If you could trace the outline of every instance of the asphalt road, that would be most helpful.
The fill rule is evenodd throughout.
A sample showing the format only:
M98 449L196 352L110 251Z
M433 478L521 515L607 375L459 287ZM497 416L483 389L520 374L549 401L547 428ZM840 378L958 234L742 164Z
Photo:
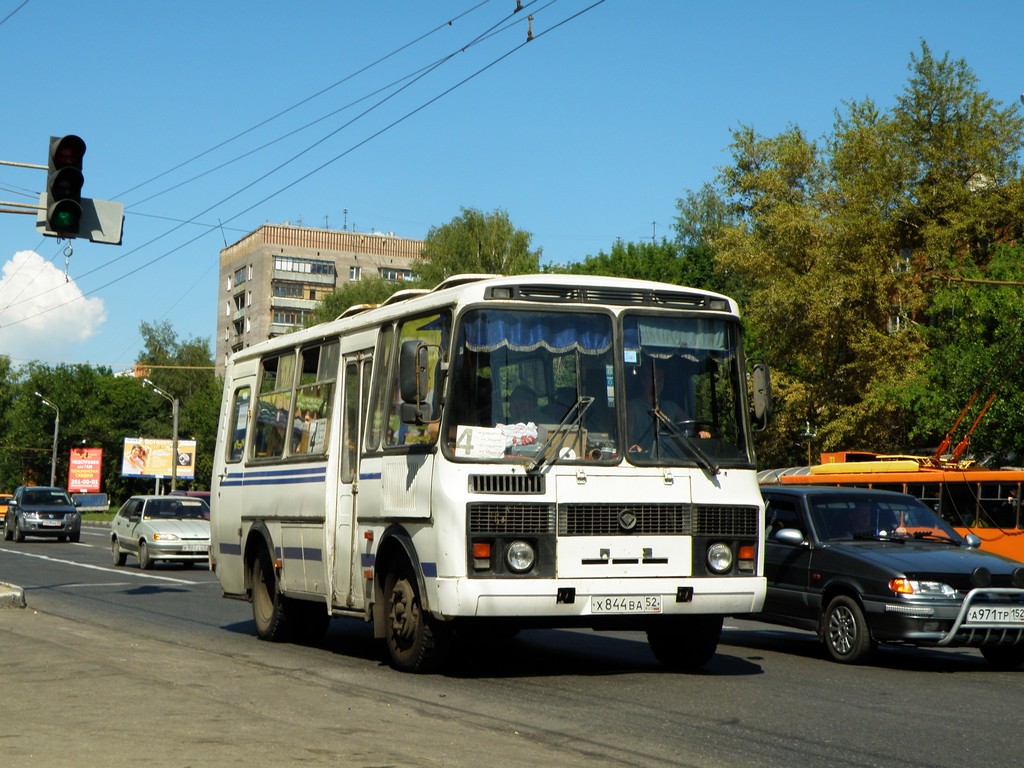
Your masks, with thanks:
M717 656L701 674L677 675L660 668L639 633L524 632L511 641L468 644L452 671L421 677L388 669L367 625L336 619L323 643L315 647L263 643L255 638L248 604L222 599L215 576L204 568L139 570L133 559L124 569L112 566L103 531L87 529L80 545L35 541L0 544L0 580L23 586L28 608L0 610L0 752L4 766L92 766L132 762L155 766L255 765L410 766L849 766L1017 766L1023 673L992 672L976 651L890 650L865 667L847 667L830 662L813 636L730 618Z

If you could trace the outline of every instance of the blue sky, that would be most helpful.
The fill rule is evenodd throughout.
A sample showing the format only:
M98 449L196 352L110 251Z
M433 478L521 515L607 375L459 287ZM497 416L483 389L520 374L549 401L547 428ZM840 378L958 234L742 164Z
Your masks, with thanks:
M843 102L870 98L887 109L907 84L909 58L925 40L935 54L964 58L993 99L1017 106L1024 84L1019 48L1024 9L1018 1L704 2L693 0L521 0L525 10L512 16L517 0L392 1L138 0L0 0L0 57L5 72L0 125L0 160L44 165L49 136L77 133L87 142L84 195L126 204L123 246L68 242L39 236L29 215L0 214L0 351L18 364L32 360L128 367L140 351L139 323L170 322L180 339L213 338L218 308L218 250L264 223L289 223L418 237L458 216L462 207L507 211L516 226L531 233L546 262L576 262L615 243L671 236L677 198L711 180L727 158L730 131L745 124L768 136L797 124L812 138L828 133ZM32 203L45 186L44 172L0 165L0 200Z

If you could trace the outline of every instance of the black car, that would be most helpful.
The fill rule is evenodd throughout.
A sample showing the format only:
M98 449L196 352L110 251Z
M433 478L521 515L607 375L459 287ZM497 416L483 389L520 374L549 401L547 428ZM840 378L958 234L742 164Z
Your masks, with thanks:
M14 539L20 542L27 536L40 537L55 537L60 541L70 540L76 542L80 540L81 532L81 514L64 488L55 487L23 486L17 488L9 501L4 530L4 537L7 541Z
M760 488L768 506L765 557L767 593L762 612L753 617L763 621L816 631L835 661L855 664L868 658L879 642L941 647L977 647L991 665L1007 670L1024 664L1024 564L976 548L981 543L973 534L964 539L919 500L905 494L856 488L769 485Z

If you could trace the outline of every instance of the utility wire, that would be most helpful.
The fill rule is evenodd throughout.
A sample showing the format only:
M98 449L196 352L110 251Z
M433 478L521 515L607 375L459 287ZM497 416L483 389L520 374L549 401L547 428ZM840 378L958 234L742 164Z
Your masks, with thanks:
M223 221L229 223L291 188L393 128L454 91L520 50L529 42L552 32L602 4L606 0L596 0L596 2L524 41L447 89L325 162L255 203ZM121 256L82 275L84 277L121 260L189 224L240 194L313 149L363 115L392 98L428 72L423 74L363 113L257 179L178 225ZM87 292L83 292L82 297L90 296L139 272L192 244L219 228L212 225L209 229L167 251L163 254ZM10 324L15 325L49 313L79 299L75 299L49 308ZM433 68L450 59L453 53ZM553 4L554 0L543 7Z

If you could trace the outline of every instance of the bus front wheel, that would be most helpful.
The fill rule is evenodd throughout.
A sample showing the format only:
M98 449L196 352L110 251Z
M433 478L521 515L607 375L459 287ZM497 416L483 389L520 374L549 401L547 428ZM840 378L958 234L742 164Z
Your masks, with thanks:
M392 666L398 670L412 672L427 672L435 670L440 664L446 649L447 629L432 617L423 607L415 576L407 563L390 570L385 581L384 594L386 602L384 615L385 627L385 637Z
M288 622L286 614L286 603L277 586L277 580L269 554L265 549L259 552L251 563L251 599L257 634L260 639L270 641L281 641L287 639Z

